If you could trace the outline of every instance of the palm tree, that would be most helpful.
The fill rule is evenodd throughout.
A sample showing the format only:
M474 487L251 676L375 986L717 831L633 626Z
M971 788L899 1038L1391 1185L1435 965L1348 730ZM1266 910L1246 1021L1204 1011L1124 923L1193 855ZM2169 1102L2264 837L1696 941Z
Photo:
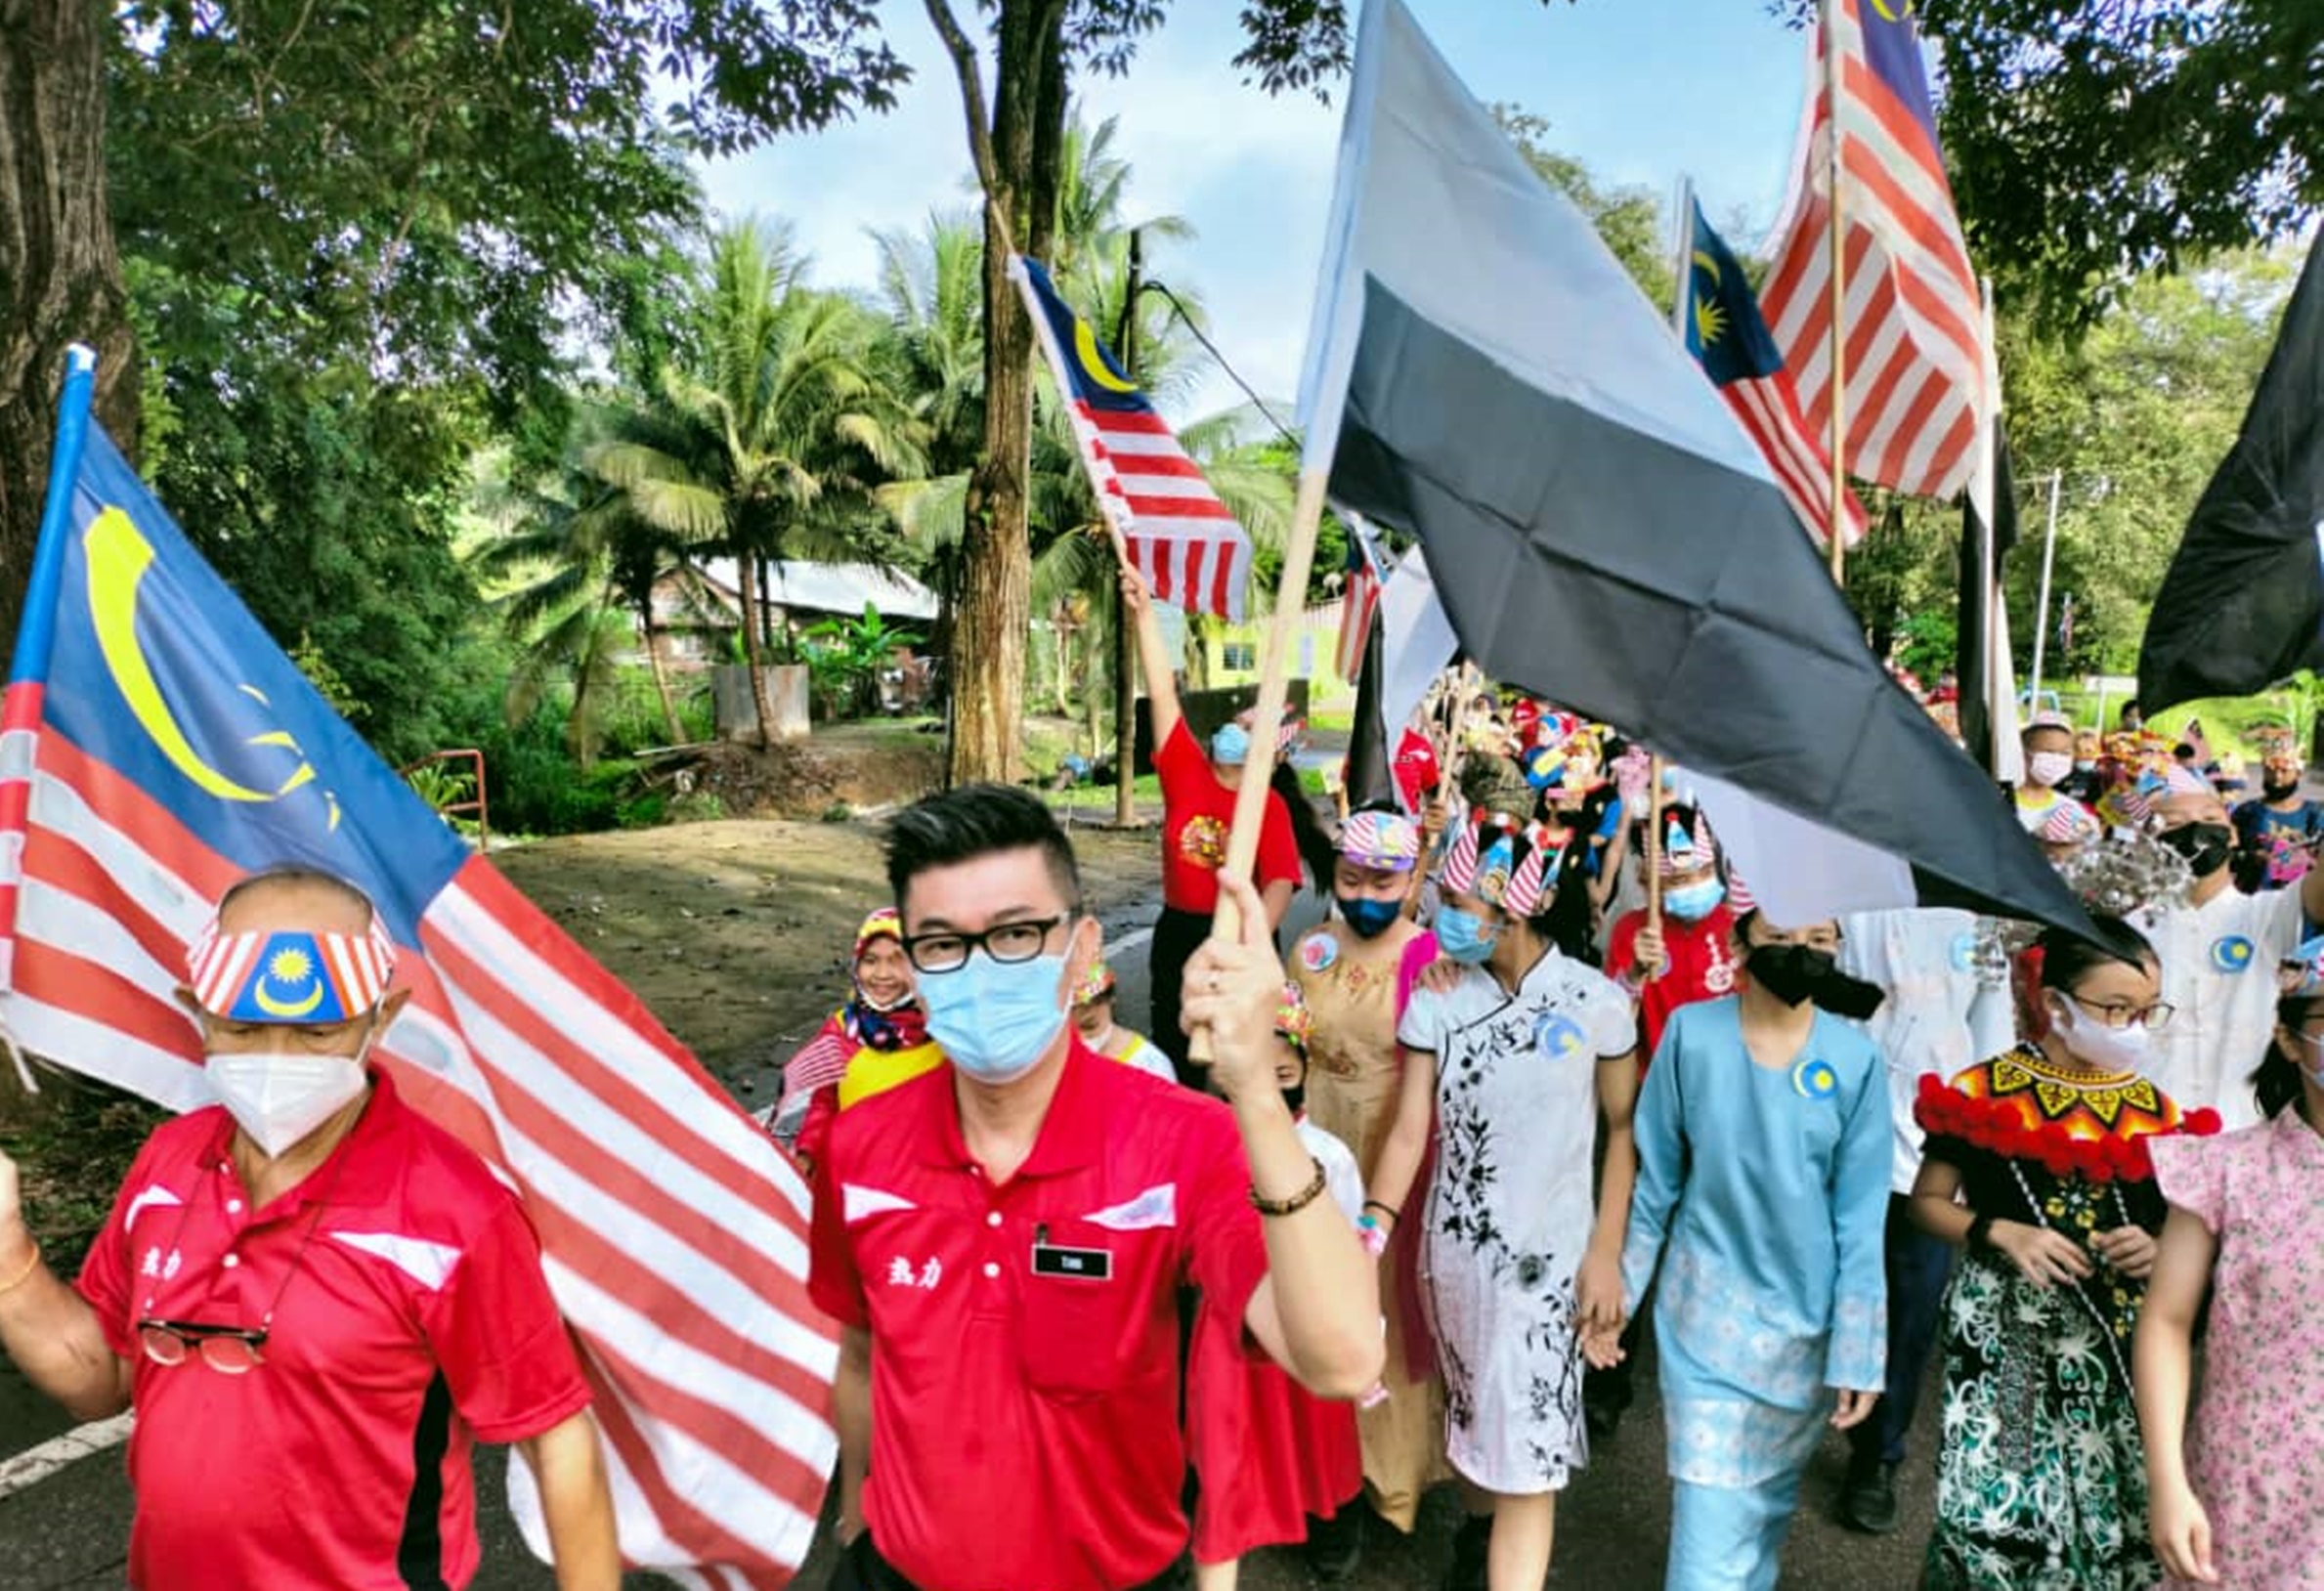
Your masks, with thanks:
M882 327L872 311L851 298L811 288L788 225L746 220L713 237L707 290L700 304L699 368L666 370L653 402L615 412L608 436L584 451L584 468L621 493L631 512L686 545L721 548L738 560L742 629L763 746L770 743L773 713L763 671L763 570L770 558L857 552L876 520L869 493L882 481L924 470L923 426L881 367L875 345Z

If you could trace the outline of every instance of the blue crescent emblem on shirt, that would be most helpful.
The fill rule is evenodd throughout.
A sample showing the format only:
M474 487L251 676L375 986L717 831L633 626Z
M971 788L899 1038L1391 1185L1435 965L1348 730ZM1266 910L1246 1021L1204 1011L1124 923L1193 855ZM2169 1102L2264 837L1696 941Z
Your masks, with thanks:
M1299 947L1299 954L1302 966L1311 972L1319 972L1329 968L1338 960L1339 948L1335 937L1327 931L1317 930L1302 940Z
M1953 938L1949 946L1948 954L1951 967L1955 971L1965 973L1974 969L1976 957L1976 938L1972 931L1963 931Z
M1836 1095L1838 1083L1837 1075L1830 1063L1811 1054L1798 1062L1792 1070L1791 1079L1795 1091L1804 1097L1816 1100L1829 1099Z
M2210 960L2215 970L2229 974L2238 974L2247 970L2254 961L2256 952L2254 943L2249 937L2239 934L2230 934L2220 938L2211 947Z
M1534 1036L1537 1049L1544 1057L1553 1060L1564 1059L1579 1053L1584 1047L1584 1034L1579 1024L1564 1013L1550 1012L1538 1018L1535 1025Z

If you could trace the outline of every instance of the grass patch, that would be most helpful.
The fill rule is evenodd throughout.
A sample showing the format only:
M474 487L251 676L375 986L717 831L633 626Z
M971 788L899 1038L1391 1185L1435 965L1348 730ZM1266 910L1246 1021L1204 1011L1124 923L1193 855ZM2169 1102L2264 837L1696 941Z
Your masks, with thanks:
M1307 721L1311 729L1322 731L1352 732L1354 721L1354 706L1351 704L1313 710L1307 714Z
M1062 792L1044 792L1045 797L1054 809L1110 814L1115 809L1117 793L1113 785L1078 786ZM1133 781L1132 791L1135 803L1159 805L1162 798L1158 775L1147 774Z

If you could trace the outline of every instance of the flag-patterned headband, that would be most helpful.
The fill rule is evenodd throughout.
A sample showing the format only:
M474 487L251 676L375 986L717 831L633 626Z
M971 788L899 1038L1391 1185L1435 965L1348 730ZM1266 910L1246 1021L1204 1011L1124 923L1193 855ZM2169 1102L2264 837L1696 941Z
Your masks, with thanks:
M1395 872L1408 872L1417 864L1421 844L1418 827L1403 814L1367 811L1352 814L1342 828L1338 845L1338 854L1357 866Z
M1665 879L1714 865L1717 859L1717 853L1706 823L1698 811L1691 834L1675 816L1668 819L1658 862L1659 874Z
M194 947L189 956L190 981L199 1006L216 1016L235 1022L323 1024L352 1020L375 1008L391 983L395 962L393 942L375 917L369 932L360 935L290 929L221 934L212 926Z
M1101 958L1094 960L1073 993L1073 1004L1078 1007L1090 1006L1114 995L1116 988L1116 976L1108 963Z
M2285 998L2308 999L2324 994L2324 934L2305 940L2279 965L2279 993Z
M1507 813L1478 814L1460 824L1441 872L1440 882L1447 890L1474 895L1515 917L1529 918L1536 914L1551 877L1551 869L1562 850L1542 824L1523 825Z
M2100 830L2096 818L2078 802L2068 798L2060 798L2037 831L2038 838L2047 844L2081 844L2099 838Z

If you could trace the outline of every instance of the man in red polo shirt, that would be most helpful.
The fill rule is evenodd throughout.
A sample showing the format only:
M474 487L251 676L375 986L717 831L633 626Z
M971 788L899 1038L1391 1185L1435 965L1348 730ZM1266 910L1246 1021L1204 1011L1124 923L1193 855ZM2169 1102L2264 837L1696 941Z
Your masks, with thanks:
M859 1103L837 1119L819 1174L810 1291L845 1326L838 1397L842 1444L841 1536L853 1541L844 1574L873 1591L1121 1591L1168 1582L1187 1542L1179 1405L1177 1288L1190 1281L1312 1392L1354 1399L1377 1380L1385 1350L1372 1267L1297 1133L1273 1074L1282 980L1258 894L1240 878L1224 881L1243 915L1239 942L1208 941L1186 966L1185 1021L1210 1029L1221 1102L1094 1055L1066 1017L1073 992L1100 947L1068 842L1037 796L1001 786L971 786L917 803L890 825L887 862L929 1029L951 1063Z
M360 890L324 874L286 872L255 876L227 894L179 995L201 1027L207 1075L223 1102L163 1124L143 1147L74 1286L46 1269L22 1219L19 1169L0 1155L0 1348L37 1385L84 1419L137 1409L128 1461L137 1499L127 1577L143 1591L225 1587L464 1586L478 1568L470 1439L518 1444L537 1475L561 1587L615 1588L621 1576L613 1509L579 1364L542 1276L538 1243L516 1199L466 1147L403 1105L387 1076L363 1062L409 994L387 992L394 948Z

